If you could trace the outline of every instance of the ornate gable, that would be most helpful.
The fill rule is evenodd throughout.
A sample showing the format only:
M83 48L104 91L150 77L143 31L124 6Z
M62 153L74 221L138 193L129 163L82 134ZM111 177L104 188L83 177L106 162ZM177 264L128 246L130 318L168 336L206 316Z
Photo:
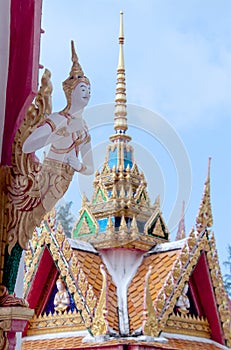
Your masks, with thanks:
M222 280L213 235L209 236L207 229L199 234L193 230L188 239L177 242L174 250L168 251L164 244L157 246L148 254L131 283L128 292L128 303L130 318L130 332L137 332L141 327L144 333L153 336L153 329L148 326L154 322L153 314L157 322L155 327L158 334L162 331L169 333L181 333L210 338L221 344L226 344L230 346L231 335L230 331L231 321L231 315L228 298ZM149 281L143 295L139 291L145 283L145 279ZM146 307L144 302L149 300L152 299L152 303L146 302ZM147 315L144 320L143 314ZM136 306L133 312L133 305ZM173 242L170 245L174 246Z
M74 238L78 238L97 234L99 228L98 224L90 210L87 206L86 206L82 208L80 212L80 216L77 221L73 228L72 233L72 237Z
M109 200L107 192L103 184L101 183L99 183L96 188L93 196L92 203L92 204L96 204L106 202Z
M160 243L164 241L168 241L169 239L169 232L167 227L162 216L161 212L159 208L157 208L147 222L144 227L144 231L146 235L152 236L156 238L156 243Z
M131 174L138 176L140 175L137 164L135 163L134 163L131 169Z
M117 313L116 309L115 288L110 276L104 269L101 259L96 253L93 247L85 243L80 243L80 248L90 250L85 252L77 250L70 245L76 246L76 241L67 239L60 224L56 228L54 214L46 217L41 226L39 232L35 232L33 239L30 243L30 248L26 253L26 267L24 296L28 301L31 307L35 308L36 312L29 324L27 335L38 334L50 332L88 330L92 335L97 333L97 322L101 322L101 326L105 323L104 329L107 330L109 326L116 331L118 330L118 319L115 317ZM68 307L60 311L56 311L54 302L57 291L57 280L62 280L69 297L69 302ZM108 308L108 322L104 317L104 309L102 309L102 294L110 296L110 304ZM101 292L101 288L106 283L108 287ZM106 279L102 276L106 276L107 283L102 281Z
M105 163L102 169L101 173L102 175L106 175L110 174L110 168L108 164L109 163Z
M149 204L150 202L150 200L145 186L143 185L141 185L137 190L136 195L135 193L134 199L135 199L137 204Z

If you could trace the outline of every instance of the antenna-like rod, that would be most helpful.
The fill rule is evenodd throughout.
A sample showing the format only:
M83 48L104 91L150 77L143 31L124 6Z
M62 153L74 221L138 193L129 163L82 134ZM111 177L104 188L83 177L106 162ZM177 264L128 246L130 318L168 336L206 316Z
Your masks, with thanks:
M119 42L119 57L117 71L116 95L115 99L114 122L114 128L117 134L124 135L128 127L127 124L127 120L126 115L127 117L126 104L126 93L125 72L124 61L123 46L124 42L123 23L123 13L124 12L120 11L120 19Z

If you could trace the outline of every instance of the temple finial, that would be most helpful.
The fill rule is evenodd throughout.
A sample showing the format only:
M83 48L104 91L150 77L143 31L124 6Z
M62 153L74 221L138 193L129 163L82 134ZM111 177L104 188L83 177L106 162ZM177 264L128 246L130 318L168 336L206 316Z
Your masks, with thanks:
M210 193L210 169L211 159L209 156L208 163L208 169L207 178L205 182L204 190L200 206L198 215L196 219L196 227L198 232L201 232L204 228L209 227L211 227L213 223L212 210L211 206Z
M182 210L181 217L179 222L178 229L176 236L176 240L180 240L185 238L185 203L183 200L182 206Z
M119 42L119 57L117 71L116 95L115 99L114 122L114 127L116 134L120 135L122 139L130 140L130 137L127 136L123 137L128 127L127 122L126 114L127 116L126 105L126 93L125 72L124 61L123 46L124 42L123 21L123 13L124 12L120 11L120 19Z
M207 180L211 181L210 180L210 171L211 161L211 157L209 157L208 160L208 167L207 176Z
M124 66L124 58L123 49L124 39L123 22L123 13L124 12L120 11L120 25L119 38L119 42L120 48L119 53L118 68L116 69L125 69Z

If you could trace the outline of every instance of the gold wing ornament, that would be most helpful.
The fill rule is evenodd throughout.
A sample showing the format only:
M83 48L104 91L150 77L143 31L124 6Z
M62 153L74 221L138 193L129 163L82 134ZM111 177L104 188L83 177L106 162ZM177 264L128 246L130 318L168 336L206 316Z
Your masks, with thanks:
M41 85L34 102L30 106L27 111L24 121L18 130L15 137L12 152L12 167L8 175L7 184L8 201L7 208L7 226L8 249L10 253L17 241L22 249L26 249L28 240L31 238L34 228L39 225L41 219L44 214L44 209L41 205L42 197L40 176L41 178L42 165L37 158L34 153L26 154L22 152L22 145L29 135L40 125L44 123L52 108L51 103L52 85L50 79L51 75L50 71L46 68L41 80Z

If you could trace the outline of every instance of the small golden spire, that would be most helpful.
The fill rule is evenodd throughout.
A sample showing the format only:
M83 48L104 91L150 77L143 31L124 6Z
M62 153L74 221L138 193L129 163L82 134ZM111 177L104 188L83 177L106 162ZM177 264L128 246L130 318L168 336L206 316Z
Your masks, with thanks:
M121 222L120 221L119 231L127 232L127 225L124 215L122 215Z
M178 229L176 236L176 240L180 240L185 238L186 237L185 234L185 203L183 200L182 206L182 210L181 217L179 222Z
M114 184L113 184L111 197L112 199L116 199L117 195L116 185Z
M198 215L196 219L196 227L198 232L201 232L204 228L213 226L213 221L211 204L210 195L210 168L211 158L209 158L208 161L208 171L207 178L205 182L204 190L200 206Z
M159 211L160 207L160 195L158 195L155 200L153 207L154 210L157 210L158 209Z
M107 237L109 233L109 235L113 234L115 229L114 226L111 216L109 216L107 225L106 229L107 235Z
M119 198L125 198L125 192L124 185L122 184L119 196Z
M139 232L136 219L134 214L132 220L130 230L130 232L133 238L138 237L136 236L140 233Z
M129 136L125 135L125 133L128 127L127 124L127 120L126 115L127 117L126 104L126 93L125 72L124 61L123 46L124 42L123 23L123 13L124 12L120 11L120 20L119 43L119 57L117 71L116 95L115 99L114 122L114 128L117 134L121 136L119 137L128 141L131 139ZM113 140L119 138L114 135L113 134L110 139Z

